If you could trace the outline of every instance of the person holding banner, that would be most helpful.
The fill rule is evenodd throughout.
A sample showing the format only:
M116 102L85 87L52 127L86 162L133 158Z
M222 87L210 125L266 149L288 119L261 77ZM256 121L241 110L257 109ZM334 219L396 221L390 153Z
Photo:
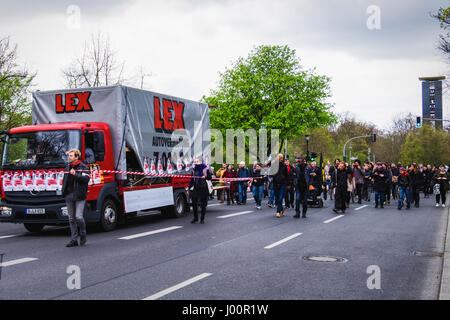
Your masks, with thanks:
M209 195L208 185L206 180L212 181L211 173L207 166L203 163L199 156L195 161L194 169L192 172L192 176L188 190L189 195L191 196L194 216L194 219L190 222L195 224L198 220L198 203L200 200L201 208L201 212L200 223L203 224L205 216L207 203L207 199Z
M81 152L77 149L72 149L67 152L69 163L65 170L62 187L62 194L65 199L67 207L71 232L71 241L65 246L70 247L78 246L78 235L80 238L80 245L84 245L86 242L86 225L84 219L84 212L88 188L88 184L90 179L89 168L80 160L81 156Z

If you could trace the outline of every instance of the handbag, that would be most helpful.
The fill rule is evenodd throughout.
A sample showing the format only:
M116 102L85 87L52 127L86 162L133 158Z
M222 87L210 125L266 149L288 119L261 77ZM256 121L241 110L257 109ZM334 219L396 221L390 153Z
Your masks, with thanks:
M210 180L206 180L207 185L208 189L208 193L211 194L214 190L212 183Z
M437 183L433 186L433 193L436 195L440 195L440 185L441 184Z

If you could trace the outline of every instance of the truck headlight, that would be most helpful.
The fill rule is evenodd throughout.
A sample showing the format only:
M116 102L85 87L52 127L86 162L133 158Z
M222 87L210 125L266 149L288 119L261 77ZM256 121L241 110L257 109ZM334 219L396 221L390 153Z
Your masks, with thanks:
M1 207L0 215L3 217L10 217L12 214L12 209L8 207Z
M68 216L68 211L67 207L63 207L62 206L61 211L62 216Z

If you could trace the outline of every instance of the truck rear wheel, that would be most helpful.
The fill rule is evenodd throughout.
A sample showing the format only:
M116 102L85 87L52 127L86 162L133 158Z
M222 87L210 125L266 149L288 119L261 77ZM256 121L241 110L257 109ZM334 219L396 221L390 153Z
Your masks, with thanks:
M42 231L42 230L45 225L43 224L36 224L24 223L24 227L30 232L38 232Z
M169 217L173 217L178 218L184 216L187 211L186 209L188 205L187 202L186 197L184 193L180 191L176 191L174 195L174 205L170 207L163 209L162 212L163 215Z
M100 222L100 226L102 230L107 232L115 229L117 225L117 222L119 217L119 213L117 209L117 207L114 201L110 199L108 199L103 203L101 213Z

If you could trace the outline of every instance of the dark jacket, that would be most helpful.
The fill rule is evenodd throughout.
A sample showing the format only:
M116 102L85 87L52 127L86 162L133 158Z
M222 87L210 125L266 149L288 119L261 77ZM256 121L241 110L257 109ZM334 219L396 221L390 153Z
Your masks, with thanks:
M252 177L255 178L252 182L252 186L263 186L265 181L267 181L267 177L262 175L261 174L261 170L254 169L253 172Z
M294 187L295 173L295 168L291 165L289 165L289 170L287 166L286 165L287 177L287 186Z
M398 177L398 187L401 188L405 189L410 188L412 183L411 178L411 177L408 173L408 172L403 173L405 174L400 174Z
M450 188L449 183L450 177L450 173L446 172L443 174L440 173L440 170L434 174L433 178L432 178L434 183L438 183L439 184L443 187L446 192L449 191ZM445 178L447 179L441 179L437 180L438 177Z
M332 165L329 170L329 173L331 181L331 186L332 188L336 187L336 173L338 169L336 166Z
M374 172L372 176L374 180L374 190L377 192L385 192L385 191L387 187L387 177L389 176L388 171L382 168L378 169L379 168L375 168Z
M311 166L310 169L310 182L309 184L314 186L315 188L320 189L322 186L323 182L321 169L320 168L316 166L314 169ZM316 176L311 175L315 172Z
M347 190L347 185L349 174L348 170L344 168L343 170L336 169L334 175L334 185L339 189L343 189Z
M203 197L207 197L209 195L208 188L206 180L211 180L211 175L210 171L206 165L202 163L203 164L196 164L192 172L192 177L189 185L189 189L193 188L193 196ZM200 177L205 177L203 178L198 178Z
M81 162L77 165L71 168L70 164L66 167L65 172L63 180L62 189L62 194L65 198L68 194L72 186L73 198L71 198L75 201L79 201L86 200L87 196L88 189L88 185L90 178L89 169L85 163ZM75 176L68 173L72 169L76 170ZM84 170L82 171L76 171L78 170Z
M294 184L298 191L306 191L308 188L310 180L309 170L307 170L308 166L308 165L305 164L301 166L299 165L295 166Z
M371 185L372 172L369 168L369 170L365 170L364 173L364 184L368 186L369 185Z
M412 187L419 190L423 189L425 182L425 174L419 170L418 170L416 174L413 169L410 173L412 182Z
M273 182L274 186L286 185L287 183L287 175L288 177L287 169L286 165L282 162L279 162L278 165L278 169L277 173L274 174L273 178Z

